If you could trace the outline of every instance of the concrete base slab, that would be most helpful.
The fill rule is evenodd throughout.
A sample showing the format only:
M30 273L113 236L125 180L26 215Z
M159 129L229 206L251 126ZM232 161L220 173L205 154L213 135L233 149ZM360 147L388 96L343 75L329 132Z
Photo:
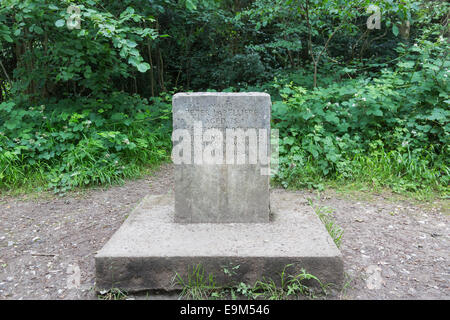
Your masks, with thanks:
M281 273L287 264L293 265L286 269L287 274L298 274L303 269L319 278L324 283L342 284L344 277L342 256L321 222L307 203L296 194L282 191L271 192L272 221L268 223L236 223L214 224L208 223L186 224L174 223L174 199L173 194L147 196L130 215L121 227L98 253L95 258L96 272L96 290L119 288L131 292L146 290L172 290L180 288L174 280L176 273L186 280L193 267L201 265L206 275L214 275L216 284L221 285L243 282L251 284L264 277L279 281ZM225 274L224 270L237 266L233 275Z

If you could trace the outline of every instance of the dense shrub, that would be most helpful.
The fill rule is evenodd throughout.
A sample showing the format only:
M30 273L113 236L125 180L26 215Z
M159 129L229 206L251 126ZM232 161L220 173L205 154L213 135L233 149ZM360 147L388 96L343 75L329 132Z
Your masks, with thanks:
M139 97L116 92L110 95L91 98L65 99L44 104L29 106L11 101L0 104L0 131L0 187L11 188L38 181L57 191L64 191L78 186L109 183L137 175L143 167L159 163L167 158L170 147L170 125L169 120L170 106L164 98L153 98L148 101Z
M80 11L80 29L68 28L67 21L72 18L67 8L76 3L71 0L2 0L0 4L0 188L42 185L61 191L79 186L108 183L139 174L147 167L168 158L170 147L170 93L178 91L268 91L273 99L273 126L281 131L280 170L275 180L286 187L321 187L328 182L354 181L376 186L388 186L397 191L437 190L443 193L448 191L449 126L448 69L448 3L440 0L397 1L369 0L243 0L162 0L140 1L77 0L76 4ZM367 29L368 5L377 5L381 11L380 29Z
M403 56L394 69L383 69L380 76L376 78L360 77L339 82L311 90L292 83L280 87L280 93L284 100L274 103L273 112L275 127L280 130L281 141L280 152L281 169L276 179L285 187L320 186L320 181L327 177L349 180L365 180L375 184L387 185L398 191L417 191L426 186L440 190L448 189L449 177L449 136L450 124L449 97L450 87L448 79L450 72L450 62L447 58L449 44L439 36L434 42L426 39L420 40L409 49L402 45L398 50Z

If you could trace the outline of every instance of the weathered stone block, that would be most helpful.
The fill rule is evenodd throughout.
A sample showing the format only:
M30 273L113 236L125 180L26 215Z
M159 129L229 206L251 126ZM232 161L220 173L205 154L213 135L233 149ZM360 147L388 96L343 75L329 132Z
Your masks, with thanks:
M179 93L173 96L173 114L174 144L173 157L175 165L175 222L186 223L220 223L241 222L252 223L269 221L269 177L267 169L270 165L270 119L271 105L270 96L265 93Z
M252 284L266 276L279 284L281 271L288 265L292 265L285 276L298 274L303 269L319 278L323 284L333 283L341 286L344 278L342 256L320 220L305 200L299 201L299 194L281 191L272 193L273 222L267 223L227 223L182 224L173 222L173 194L147 196L130 215L121 227L95 257L96 271L96 286L98 290L120 288L128 291L181 289L173 280L176 273L186 280L193 267L202 266L206 274L214 275L218 286L229 285L231 280L236 283L244 282ZM224 273L224 268L239 266L233 279Z

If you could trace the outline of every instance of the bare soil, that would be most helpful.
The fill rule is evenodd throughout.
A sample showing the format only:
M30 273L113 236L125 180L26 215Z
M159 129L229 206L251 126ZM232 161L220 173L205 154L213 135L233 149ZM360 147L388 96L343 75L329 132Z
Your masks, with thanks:
M42 193L18 197L0 196L0 299L96 299L94 265L94 255L119 227L137 203L147 194L161 194L173 189L172 166L164 165L155 175L105 189L92 189L73 193L60 197ZM318 200L315 194L308 191L298 191L299 200L313 199L314 204L334 209L335 220L344 230L341 249L344 258L347 281L343 290L334 290L325 298L334 299L450 299L450 270L449 261L450 251L448 201L421 204L411 200L395 200L385 195L372 195L366 199L360 196L354 198L331 191L324 192Z

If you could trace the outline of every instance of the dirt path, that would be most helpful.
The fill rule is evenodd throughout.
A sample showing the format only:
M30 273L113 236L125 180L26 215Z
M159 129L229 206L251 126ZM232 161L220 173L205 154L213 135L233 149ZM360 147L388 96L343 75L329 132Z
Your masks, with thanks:
M336 222L344 229L344 234L341 249L344 258L345 268L349 282L348 289L340 293L339 297L345 299L450 299L450 294L450 228L448 212L444 213L442 209L427 209L423 206L414 205L405 201L395 202L387 201L379 196L370 201L353 201L337 198L332 196L320 203L335 209Z
M72 194L61 198L49 197L45 199L25 199L0 196L0 299L95 299L94 255L118 228L135 205L147 194L158 194L167 192L173 185L171 166L164 166L156 175L104 190L90 190L80 194ZM341 247L344 258L348 282L344 290L331 294L330 299L450 299L450 272L449 263L450 249L449 216L435 209L431 209L405 202L392 203L379 196L369 201L354 201L330 192L314 204L334 208L336 221L345 231ZM301 191L298 198L316 198L313 193ZM81 274L80 284L75 281L77 272Z

